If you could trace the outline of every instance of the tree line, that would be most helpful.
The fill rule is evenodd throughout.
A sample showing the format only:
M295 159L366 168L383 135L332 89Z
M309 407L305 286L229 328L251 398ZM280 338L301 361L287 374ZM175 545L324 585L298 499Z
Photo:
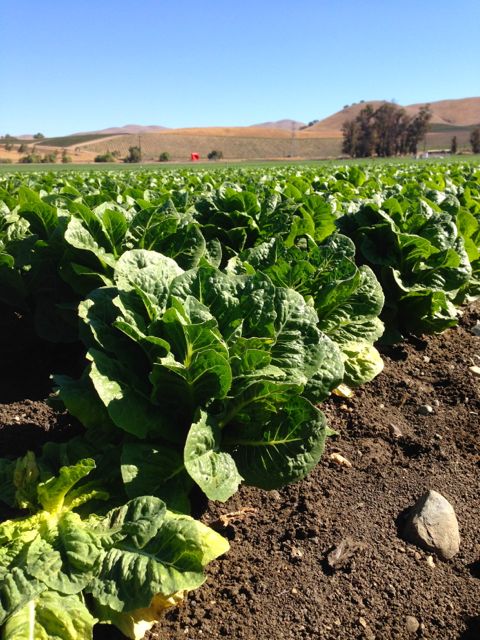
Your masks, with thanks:
M428 104L421 108L416 116L411 116L402 108L390 103L384 103L375 110L369 103L362 109L355 119L345 122L342 127L343 139L342 152L353 157L370 157L375 155L381 157L409 154L416 154L420 142L425 137L432 114Z

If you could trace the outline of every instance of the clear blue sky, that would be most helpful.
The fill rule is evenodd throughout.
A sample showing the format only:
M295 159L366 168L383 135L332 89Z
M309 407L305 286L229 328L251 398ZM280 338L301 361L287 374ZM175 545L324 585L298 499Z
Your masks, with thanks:
M0 0L0 71L2 94L0 101L0 134L43 133L50 136L132 123L177 126L245 125L290 117L304 122L325 117L347 105L365 99L394 99L401 104L480 95L480 0L297 0L135 0Z

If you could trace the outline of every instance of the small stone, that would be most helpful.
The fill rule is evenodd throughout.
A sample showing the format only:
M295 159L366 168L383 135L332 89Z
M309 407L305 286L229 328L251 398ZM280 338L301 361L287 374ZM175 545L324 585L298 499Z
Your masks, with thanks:
M360 625L364 627L365 629L368 625L367 622L364 617L360 617L359 620Z
M434 434L434 438L438 440L442 440L443 438L442 434L436 433Z
M290 559L293 561L300 561L303 557L303 551L297 547L292 547L290 551Z
M419 414L424 416L432 414L434 410L432 406L428 404L423 404L425 405L420 405L418 408L418 412Z
M477 324L471 329L471 333L476 336L480 337L480 321L477 321Z
M426 560L428 566L432 568L436 568L434 567L436 566L434 561L433 556L429 555Z
M439 407L440 406L440 402L436 397L433 401L433 405L436 407Z
M420 624L416 617L412 616L407 616L406 619L406 626L407 632L411 634L415 634L418 630L420 626Z
M298 594L298 591L294 586L291 590L291 594L294 595Z
M393 438L398 439L402 437L403 433L399 427L393 423L389 423L389 429L390 433Z
M352 464L348 459L337 452L333 452L329 457L332 462L339 466L342 466L347 468L351 468Z
M269 496L273 499L271 500L280 501L282 500L280 492L276 490L273 490L269 492Z
M476 377L480 377L480 367L475 365L474 366L470 366L469 369Z
M423 358L424 362L429 363L431 359L429 356L423 356Z
M458 553L460 545L458 523L455 512L451 504L438 492L430 490L419 499L411 510L404 528L404 538L409 541L428 551L435 553L444 560L450 559Z

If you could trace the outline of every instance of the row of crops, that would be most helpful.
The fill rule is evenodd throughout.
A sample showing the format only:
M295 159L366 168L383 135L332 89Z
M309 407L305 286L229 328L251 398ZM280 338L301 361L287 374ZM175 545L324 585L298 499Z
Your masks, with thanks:
M86 640L97 623L113 623L129 638L140 638L165 610L204 582L204 566L229 549L222 536L189 516L192 496L200 491L212 500L227 501L242 483L270 490L303 478L318 463L330 432L320 406L332 392L365 384L383 369L375 343L396 341L406 334L441 331L456 324L460 305L480 295L480 168L473 164L288 169L95 173L6 174L0 178L0 304L4 315L9 309L31 322L31 330L44 341L83 344L86 357L82 376L54 375L53 405L66 409L85 429L66 443L47 443L40 452L12 460L5 451L0 461L0 501L22 513L0 524L0 622L6 640L37 639Z

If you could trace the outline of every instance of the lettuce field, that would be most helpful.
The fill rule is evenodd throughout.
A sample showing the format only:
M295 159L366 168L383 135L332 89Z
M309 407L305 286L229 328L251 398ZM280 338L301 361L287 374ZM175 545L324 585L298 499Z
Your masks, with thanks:
M0 419L0 626L4 640L86 640L90 638L212 639L367 638L475 638L478 630L478 599L472 596L480 559L472 523L478 453L480 399L476 325L480 292L480 164L463 162L447 164L357 164L332 166L25 173L0 174L0 348L5 372ZM464 503L465 552L453 563L439 563L402 544L395 521L421 488L433 484ZM327 558L341 538L348 550L338 569ZM49 417L36 434L25 428L35 410Z

